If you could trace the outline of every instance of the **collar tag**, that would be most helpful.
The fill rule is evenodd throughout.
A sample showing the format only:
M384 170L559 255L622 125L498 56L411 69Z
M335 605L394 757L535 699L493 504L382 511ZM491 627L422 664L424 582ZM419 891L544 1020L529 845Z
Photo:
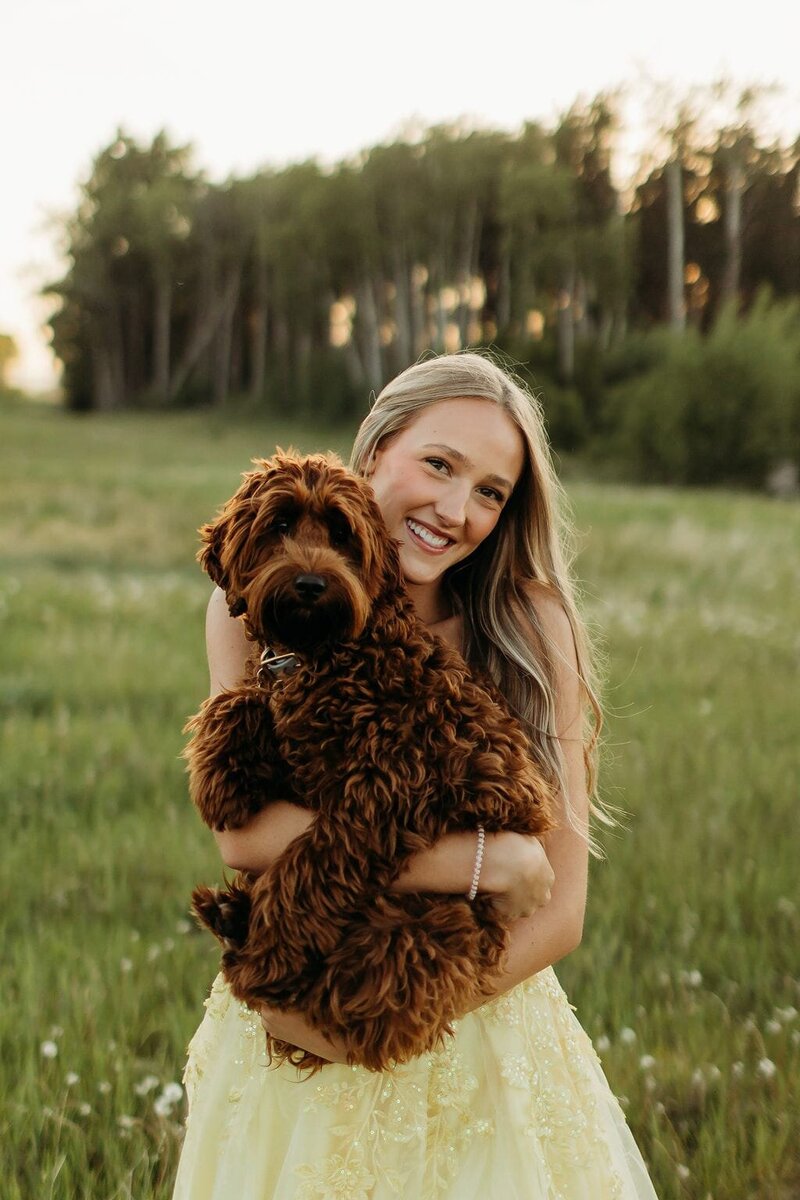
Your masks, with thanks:
M279 678L282 674L291 675L299 665L299 661L296 655L290 652L281 654L274 652L271 647L266 647L262 653L257 674L257 681L259 686L263 686L265 677L264 672L269 671L273 678Z

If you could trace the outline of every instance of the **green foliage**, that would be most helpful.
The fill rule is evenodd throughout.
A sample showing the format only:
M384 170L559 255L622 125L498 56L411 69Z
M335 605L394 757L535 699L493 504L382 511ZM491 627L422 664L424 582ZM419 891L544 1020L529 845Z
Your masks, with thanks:
M7 390L7 373L8 367L18 358L18 349L14 339L10 334L0 333L0 394Z
M707 337L692 329L677 337L661 331L635 344L636 360L649 368L611 389L603 417L609 433L605 446L638 478L681 484L723 484L762 487L768 471L784 458L800 462L800 301L774 303L764 291L747 314L739 316L732 305L724 309Z
M18 406L0 414L0 503L7 514L0 604L3 638L0 800L4 817L0 1051L5 1200L168 1199L180 1145L183 1101L168 1101L219 961L215 945L186 920L191 887L223 876L216 847L189 804L181 760L182 724L208 691L202 629L210 585L194 562L198 527L232 491L251 457L288 444L347 452L353 431L292 426L259 416L242 423L221 412L73 417L62 412ZM583 943L556 968L625 1110L662 1200L773 1200L794 1195L800 1175L800 1078L797 873L795 780L800 770L795 714L798 641L794 609L800 510L753 496L576 483L570 490L584 544L577 564L589 621L604 632L609 657L603 793L630 813L629 827L606 839L608 862L593 865Z

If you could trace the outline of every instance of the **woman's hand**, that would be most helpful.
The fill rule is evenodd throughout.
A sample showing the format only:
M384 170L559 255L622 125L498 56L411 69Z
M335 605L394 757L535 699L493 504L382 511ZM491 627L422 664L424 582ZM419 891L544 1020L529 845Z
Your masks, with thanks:
M344 1042L340 1040L330 1041L310 1025L300 1013L294 1010L282 1011L263 1004L260 1008L261 1022L266 1032L275 1038L284 1041L332 1062L347 1064Z
M497 885L490 884L486 889L479 886L479 891L491 895L499 915L509 921L530 916L549 902L555 875L540 841L536 836L519 834L507 831L502 834L504 840L503 855L503 871Z

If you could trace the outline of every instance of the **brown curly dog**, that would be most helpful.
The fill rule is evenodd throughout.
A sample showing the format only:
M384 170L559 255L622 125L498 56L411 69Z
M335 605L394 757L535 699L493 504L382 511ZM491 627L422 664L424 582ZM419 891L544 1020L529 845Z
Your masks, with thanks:
M461 656L426 629L403 588L396 543L390 538L369 484L331 455L300 456L279 450L271 460L260 459L214 522L200 529L204 544L197 559L226 594L231 615L241 615L255 648L242 686L207 699L184 729L194 735L186 749L191 795L206 823L217 831L241 826L270 799L288 798L317 812L314 822L262 875L239 874L227 891L199 887L193 894L194 913L223 943L222 969L235 997L247 1004L298 1010L326 1036L345 1039L349 1061L377 1071L419 1055L453 1033L450 1022L469 1002L489 994L507 951L507 929L489 897L391 893L390 886L414 852L430 847L447 831L484 828L538 834L552 827L553 789L532 760L526 736L488 680L478 686ZM326 1060L269 1037L269 1054L315 1073ZM294 670L274 676L258 662L266 646L292 653Z

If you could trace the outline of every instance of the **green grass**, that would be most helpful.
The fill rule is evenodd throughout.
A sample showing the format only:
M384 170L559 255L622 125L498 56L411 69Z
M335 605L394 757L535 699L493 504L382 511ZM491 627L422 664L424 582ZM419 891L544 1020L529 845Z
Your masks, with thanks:
M207 691L202 622L210 586L194 561L197 528L232 491L251 456L270 453L276 443L347 451L351 433L229 421L212 415L83 417L16 405L0 411L0 494L4 516L0 616L4 846L2 861L3 1004L0 1008L3 1200L167 1200L179 1150L183 1102L155 1104L167 1083L177 1081L218 960L214 944L186 920L191 886L222 874L214 843L188 803L181 753L181 726ZM567 481L583 543L577 564L589 620L605 636L609 658L604 795L630 812L628 828L605 840L609 861L593 866L584 944L557 969L584 1026L599 1045L610 1084L621 1097L661 1200L788 1200L800 1192L798 1061L800 1054L800 905L796 891L798 750L796 696L800 641L794 605L800 583L800 509L759 497L592 484L572 471Z

